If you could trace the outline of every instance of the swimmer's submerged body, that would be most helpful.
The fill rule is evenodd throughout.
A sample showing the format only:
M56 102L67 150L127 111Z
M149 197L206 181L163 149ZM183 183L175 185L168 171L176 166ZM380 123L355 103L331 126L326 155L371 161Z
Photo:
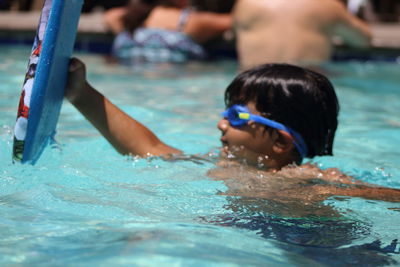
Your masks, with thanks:
M261 209L275 215L302 218L311 216L334 217L342 217L332 206L324 205L324 201L332 197L358 197L371 200L379 200L391 202L400 202L400 190L365 183L342 173L339 169L333 168L322 170L315 165L309 164L287 166L278 171L268 171L261 167L249 166L231 159L221 159L215 168L210 170L208 174L211 178L224 181L228 189L223 195L244 197L244 202L249 201L257 201L259 198L274 204L268 207L263 205Z

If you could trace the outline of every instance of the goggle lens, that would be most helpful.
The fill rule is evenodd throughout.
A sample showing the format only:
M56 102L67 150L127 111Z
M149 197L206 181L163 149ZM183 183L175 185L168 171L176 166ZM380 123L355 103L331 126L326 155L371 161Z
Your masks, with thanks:
M235 108L231 108L227 110L221 114L226 118L227 118L231 125L234 126L242 126L246 124L247 122L248 119L249 121L250 114L242 112L240 112Z

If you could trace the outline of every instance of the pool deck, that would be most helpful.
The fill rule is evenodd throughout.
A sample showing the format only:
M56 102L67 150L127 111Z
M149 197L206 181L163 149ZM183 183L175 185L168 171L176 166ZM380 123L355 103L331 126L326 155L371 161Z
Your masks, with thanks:
M40 16L40 12L6 12L2 11L4 12L0 12L0 31L36 31L37 24ZM79 31L85 33L93 33L102 34L107 33L107 28L103 22L102 17L103 16L101 12L96 12L89 14L82 14L80 20L79 27Z
M4 12L0 12L0 39L5 40L31 40L35 33L40 14L40 12ZM110 44L113 37L107 28L103 21L101 11L89 14L82 14L79 25L77 41L80 41L84 45L93 42L107 43ZM394 23L392 24L372 24L371 29L373 34L372 45L372 49L384 50L396 51L395 55L400 56L400 23Z
M0 43L6 43L8 42L12 43L31 44L35 34L40 15L40 12L36 11L30 12L8 12L0 11ZM88 14L82 14L80 20L78 28L77 41L79 44L79 48L83 50L92 50L88 47L94 44L98 47L103 46L109 47L113 39L112 33L108 31L106 26L103 22L103 14L99 12ZM99 52L105 52L101 48Z

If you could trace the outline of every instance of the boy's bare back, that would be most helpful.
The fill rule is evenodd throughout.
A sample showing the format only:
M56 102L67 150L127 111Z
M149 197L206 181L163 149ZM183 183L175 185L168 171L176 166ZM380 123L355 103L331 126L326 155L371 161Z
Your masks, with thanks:
M237 45L242 68L247 69L254 66L270 62L303 63L317 63L329 59L332 51L332 36L337 35L348 45L363 47L368 46L370 39L369 27L360 20L348 13L344 6L337 0L238 0L234 10L234 22L238 40Z

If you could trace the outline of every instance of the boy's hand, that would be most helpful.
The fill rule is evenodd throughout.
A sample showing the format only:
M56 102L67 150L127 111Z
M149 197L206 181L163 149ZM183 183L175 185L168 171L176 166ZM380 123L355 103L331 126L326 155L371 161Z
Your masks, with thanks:
M73 103L83 94L86 87L86 70L85 66L83 62L76 58L72 58L70 61L69 66L68 78L66 87L65 96L71 103Z

